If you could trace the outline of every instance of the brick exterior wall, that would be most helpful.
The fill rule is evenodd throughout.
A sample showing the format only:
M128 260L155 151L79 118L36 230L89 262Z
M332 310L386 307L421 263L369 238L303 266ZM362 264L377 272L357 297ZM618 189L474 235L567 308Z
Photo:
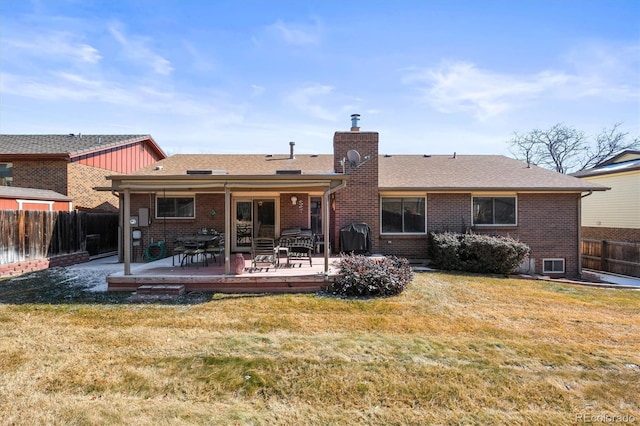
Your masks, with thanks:
M380 225L380 206L378 186L378 152L379 136L377 132L366 132L352 131L350 132L336 132L333 139L334 167L335 171L341 173L343 168L340 162L343 158L347 158L347 152L352 149L358 151L364 164L356 168L352 168L346 163L344 172L350 176L346 187L336 192L335 197L336 210L333 215L331 237L333 250L339 251L339 233L340 229L352 223L367 223L373 232L371 253L380 253L379 233ZM369 161L365 160L365 156L369 156Z
M289 228L309 228L309 198L307 193L282 193L280 199L280 229L283 230ZM298 200L298 205L293 206L291 202L291 196L295 195ZM300 202L302 202L302 208L300 208Z
M585 239L601 240L636 243L640 243L640 229L628 228L618 228L596 227L582 227L582 238Z
M108 191L97 191L92 188L99 187L108 187L112 183L105 177L115 173L109 170L85 165L77 162L68 164L68 191L67 195L73 199L73 204L76 209L108 212L118 212L119 199Z
M138 216L140 208L148 208L151 224L147 227L139 227L142 233L142 239L141 246L134 247L132 254L133 262L142 261L146 249L152 242L165 241L167 255L171 255L175 245L174 241L177 236L194 235L200 228L214 229L220 232L224 232L224 194L196 194L195 206L196 204L195 219L155 219L155 194L134 194L130 195L131 205L130 216ZM211 208L216 210L215 217L210 214Z
M535 273L542 273L542 259L547 258L565 258L565 276L575 277L579 276L578 261L579 246L578 235L579 205L580 201L579 194L518 194L517 199L518 210L517 215L518 225L507 227L472 227L471 208L472 193L465 194L429 194L427 198L427 232L466 232L470 230L476 233L499 236L509 236L526 244L531 248L531 256L535 261Z
M61 160L23 161L13 161L13 186L18 187L41 189L51 190L64 195L68 195L68 187L67 168L69 164L65 161Z

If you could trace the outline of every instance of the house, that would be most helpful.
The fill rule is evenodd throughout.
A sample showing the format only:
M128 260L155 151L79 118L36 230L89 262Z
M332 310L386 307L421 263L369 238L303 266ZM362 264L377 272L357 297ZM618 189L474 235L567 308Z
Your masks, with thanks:
M131 173L154 162L166 158L165 154L149 135L84 135L80 134L58 135L14 135L2 134L0 138L0 185L52 191L72 199L75 209L112 212L118 211L118 198L109 193L93 191L95 186L104 186L107 175L115 173Z
M599 164L590 169L584 170L571 175L588 182L604 185L611 188L611 191L595 193L583 199L582 218L582 230L583 238L599 240L640 243L640 150L626 150Z
M379 136L378 132L360 131L358 124L359 116L354 114L350 131L336 131L333 138L333 153L326 155L303 155L294 153L295 143L290 141L289 154L237 155L175 155L127 175L110 175L111 186L102 189L119 193L123 213L125 275L130 273L131 241L133 229L143 246L163 240L170 254L175 236L194 233L199 228L214 228L225 233L225 274L230 273L230 253L250 250L252 238L264 236L278 238L283 230L293 228L309 228L331 243L325 245L325 272L329 246L335 254L341 251L340 230L354 223L366 223L371 231L371 253L421 259L427 258L427 233L447 231L508 235L531 246L528 272L550 274L556 276L578 276L580 272L580 212L582 196L591 192L607 190L604 186L523 163L503 156L489 155L390 155L379 153Z

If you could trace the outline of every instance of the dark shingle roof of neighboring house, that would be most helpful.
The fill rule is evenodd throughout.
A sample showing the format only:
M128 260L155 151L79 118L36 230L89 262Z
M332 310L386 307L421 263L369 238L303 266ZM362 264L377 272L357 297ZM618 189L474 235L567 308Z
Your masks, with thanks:
M143 141L147 141L162 157L167 157L150 135L83 135L79 134L59 135L52 134L46 135L23 135L1 134L0 139L0 159L23 158L27 157L50 158L69 158Z
M602 162L590 169L583 170L572 174L572 176L579 177L595 176L636 170L640 170L640 151L636 150L626 150ZM624 157L630 157L630 159L619 161Z
M71 198L57 192L49 190L28 188L5 186L0 186L0 198L7 198L18 199L23 198L33 200L67 201L72 201Z
M379 189L384 190L413 190L428 191L473 190L478 191L505 190L575 191L606 190L605 186L561 174L535 166L527 167L526 163L503 156L493 155L459 155L455 157L448 155L423 156L419 155L396 155L390 156L380 155L378 159L379 167ZM184 176L188 170L213 170L215 175L273 175L279 170L302 170L302 174L323 174L334 173L333 155L297 155L292 159L287 155L232 155L200 154L196 155L178 154L155 163L137 171L134 175L157 176Z

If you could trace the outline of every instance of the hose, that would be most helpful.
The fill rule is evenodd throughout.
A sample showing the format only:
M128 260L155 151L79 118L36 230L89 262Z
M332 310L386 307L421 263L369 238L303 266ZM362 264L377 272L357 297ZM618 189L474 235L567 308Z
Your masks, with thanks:
M154 261L158 260L165 257L166 253L166 246L164 241L160 241L158 242L152 243L148 246L146 250L145 255L146 260L151 262ZM151 250L156 247L159 248L159 252L157 256L153 256L151 253Z

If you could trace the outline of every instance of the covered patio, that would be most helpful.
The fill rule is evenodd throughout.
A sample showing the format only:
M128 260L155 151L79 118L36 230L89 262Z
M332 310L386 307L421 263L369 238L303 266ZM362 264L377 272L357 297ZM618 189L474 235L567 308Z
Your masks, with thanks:
M179 259L170 257L147 263L131 263L129 273L119 272L107 276L108 291L135 291L141 294L179 294L196 291L208 291L232 293L251 292L276 292L285 293L316 292L328 289L336 279L338 269L336 264L340 257L331 257L327 259L328 268L325 273L325 258L321 253L312 257L312 265L307 261L287 264L285 260L275 267L252 268L250 254L243 254L245 261L245 267L242 274L225 273L225 265L219 260L208 259L207 263L200 261L181 266Z

